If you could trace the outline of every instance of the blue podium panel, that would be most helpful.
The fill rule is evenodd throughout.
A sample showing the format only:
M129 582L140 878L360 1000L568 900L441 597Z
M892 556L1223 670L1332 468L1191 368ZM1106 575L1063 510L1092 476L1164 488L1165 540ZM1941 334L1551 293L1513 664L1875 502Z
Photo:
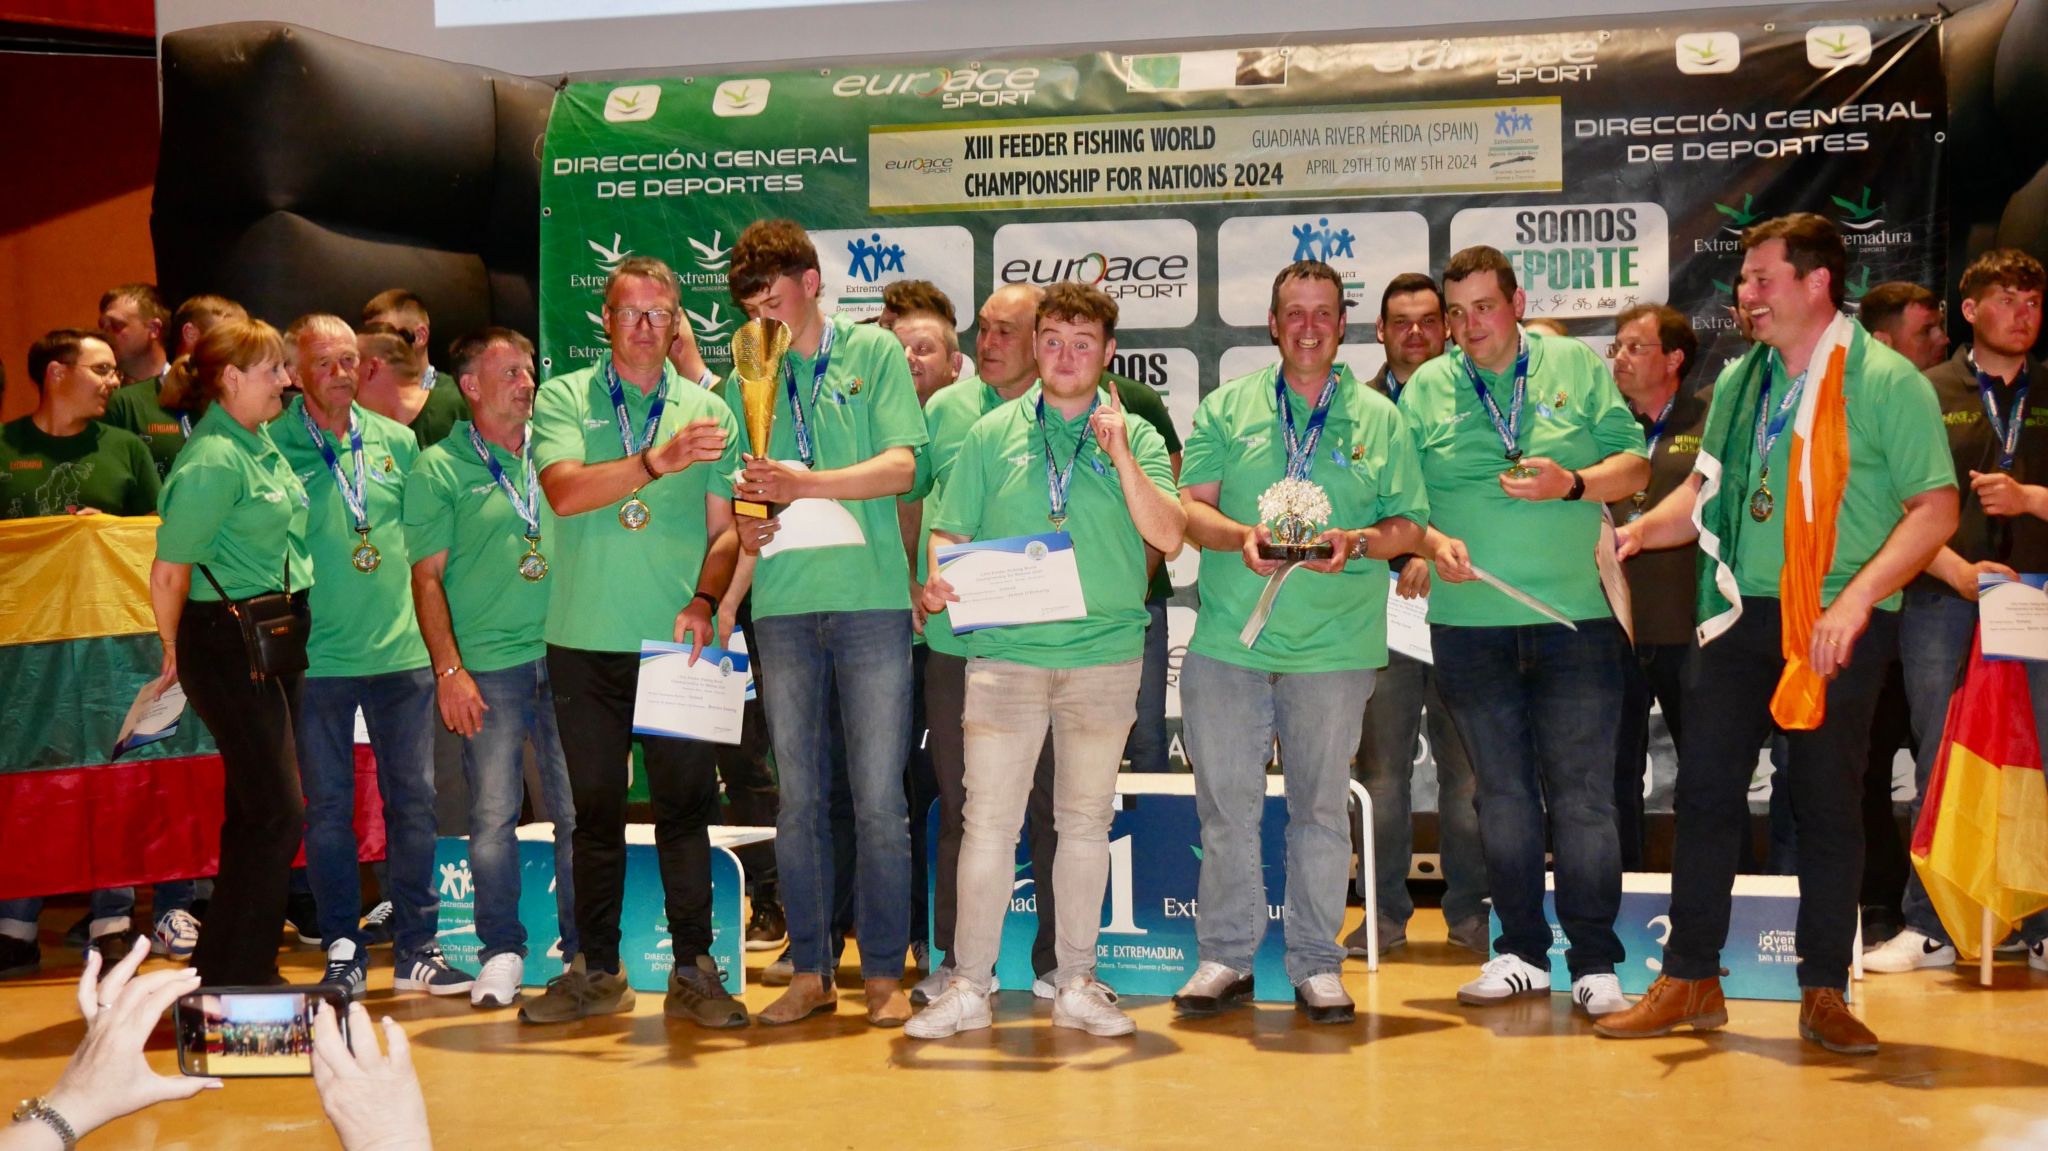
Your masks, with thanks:
M1798 1001L1797 958L1794 941L1799 894L1797 877L1738 875L1733 891L1729 932L1719 961L1727 973L1721 981L1724 994L1731 999ZM1628 958L1615 971L1626 994L1642 994L1661 972L1663 947L1670 937L1670 875L1660 873L1631 873L1624 875L1622 904L1614 926ZM1569 992L1571 979L1565 964L1566 939L1555 910L1554 875L1546 876L1545 915L1553 933L1549 957L1553 992ZM1491 922L1497 940L1500 926L1497 916Z
M1110 873L1102 909L1102 929L1097 945L1097 976L1122 995L1168 996L1176 992L1197 967L1197 892L1201 862L1200 827L1193 794L1121 791L1110 833ZM1291 1003L1293 991L1286 974L1283 909L1276 900L1285 898L1285 798L1269 794L1262 817L1262 863L1267 895L1268 927L1254 960L1255 1000ZM1032 949L1037 930L1037 890L1052 879L1030 860L1028 838L1021 836L995 977L1004 989L1028 989L1034 978ZM927 814L931 885L935 886L939 812L936 802ZM1177 780L1191 788L1191 776L1145 778L1151 787ZM934 965L944 959L934 947ZM1134 782L1126 775L1120 785Z
M628 827L627 866L621 920L621 958L629 984L638 991L665 991L674 960L659 869L649 825ZM554 847L548 825L528 825L520 830L521 892L518 911L529 936L523 984L538 987L562 971L569 957L561 955L554 895ZM437 849L437 878L441 897L438 935L449 962L475 970L481 948L474 922L474 896L466 837L441 837ZM729 992L739 994L744 987L742 895L743 874L735 853L718 843L715 832L711 855L713 931L711 952Z

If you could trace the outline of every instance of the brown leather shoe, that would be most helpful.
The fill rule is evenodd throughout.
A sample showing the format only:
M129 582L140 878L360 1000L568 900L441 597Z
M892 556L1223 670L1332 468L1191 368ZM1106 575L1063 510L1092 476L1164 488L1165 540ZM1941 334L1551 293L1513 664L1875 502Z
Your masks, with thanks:
M1833 988L1803 988L1802 993L1799 1029L1803 1038L1837 1054L1852 1055L1868 1055L1877 1053L1878 1041L1874 1033L1849 1011L1841 991Z
M818 1014L836 1011L836 992L819 974L795 974L784 994L754 1017L759 1023L769 1026L778 1026L798 1022Z
M872 1026L890 1028L903 1026L912 1016L912 1006L899 980L881 979L868 979L863 982L867 1005L867 1018Z
M1725 1002L1718 978L1686 980L1661 974L1642 998L1625 1010L1602 1016L1594 1022L1594 1030L1602 1036L1614 1038L1643 1038L1667 1035L1680 1026L1689 1026L1698 1032L1718 1028L1727 1022Z

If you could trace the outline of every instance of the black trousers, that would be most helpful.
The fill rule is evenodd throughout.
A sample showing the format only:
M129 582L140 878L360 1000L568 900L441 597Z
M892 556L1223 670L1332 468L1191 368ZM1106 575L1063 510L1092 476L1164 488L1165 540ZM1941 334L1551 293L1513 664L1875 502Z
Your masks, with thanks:
M276 953L282 938L290 867L304 834L304 809L295 746L301 675L252 680L239 625L225 604L192 600L184 606L175 639L179 676L194 711L211 732L223 761L223 816L217 878L193 962L205 985L266 985L277 978ZM292 596L297 615L310 620L305 592Z
M1782 670L1779 600L1744 596L1742 617L1726 633L1700 649L1685 687L1686 712L1700 721L1688 726L1681 748L1675 800L1676 840L1673 872L1672 933L1665 951L1664 971L1678 979L1701 979L1717 975L1731 915L1731 886L1738 867L1742 830L1748 820L1747 791L1757 752L1773 728L1768 704ZM1801 987L1847 988L1864 856L1862 795L1873 714L1887 672L1897 653L1898 613L1875 610L1846 667L1827 688L1825 720L1817 730L1787 733L1789 763L1785 781L1798 831L1800 898L1795 928Z
M1653 701L1660 706L1675 747L1680 743L1684 713L1682 679L1696 646L1690 643L1671 645L1637 645L1633 664L1627 668L1615 779L1615 801L1623 871L1644 871L1644 776L1648 772L1649 714Z
M956 915L958 859L964 832L964 711L966 659L939 652L927 653L924 684L929 749L941 806L931 945L951 956ZM1052 876L1057 843L1053 798L1054 774L1053 740L1047 739L1039 759L1028 804L1026 827L1035 882L1037 929L1033 947L1033 971L1042 978L1057 969L1055 915ZM920 811L913 820L920 824L926 816Z
M713 745L718 775L723 784L731 824L774 828L779 810L779 792L763 708L758 698L744 703L740 745ZM743 867L749 898L758 903L779 903L773 840L742 846L735 853ZM743 599L738 612L738 627L750 636L753 632L749 602ZM757 683L760 677L758 654L751 654Z
M1864 907L1877 909L1866 921L1866 942L1874 929L1885 930L1900 925L1899 913L1911 865L1898 829L1892 795L1892 772L1896 753L1904 748L1910 755L1915 746L1901 663L1895 658L1889 666L1875 709L1868 752L1862 804L1865 840L1865 859L1860 901Z
M588 968L613 972L620 970L620 919L626 875L625 812L639 654L588 651L548 645L547 656L557 720L576 813L572 852L577 928ZM676 965L683 968L708 951L712 940L710 848L707 830L719 812L715 753L711 744L678 738L641 737L655 824L656 847Z

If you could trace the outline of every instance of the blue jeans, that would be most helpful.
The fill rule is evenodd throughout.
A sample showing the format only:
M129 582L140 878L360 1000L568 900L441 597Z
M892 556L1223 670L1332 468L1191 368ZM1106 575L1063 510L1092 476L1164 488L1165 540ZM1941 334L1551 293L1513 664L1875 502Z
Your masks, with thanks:
M1557 915L1570 944L1565 956L1572 977L1611 972L1626 957L1613 925L1620 906L1621 868L1613 789L1613 769L1629 645L1618 622L1605 619L1577 621L1576 632L1557 624L1492 627L1431 626L1438 683L1473 761L1490 892L1503 929L1495 948L1547 971L1552 933L1543 913L1546 815L1554 861Z
M1146 604L1150 618L1145 635L1142 670L1136 705L1136 719L1123 751L1129 771L1148 773L1169 772L1169 742L1165 722L1165 707L1169 654L1167 608L1165 600L1154 600Z
M424 668L364 677L307 677L302 687L297 747L306 811L305 846L308 876L317 905L323 941L350 939L363 948L358 844L353 825L355 782L353 738L355 712L360 706L368 729L383 806L389 879L384 893L393 905L393 959L401 963L435 943L439 895L434 881L437 826L434 813L433 725L437 722L434 674Z
M1413 844L1413 778L1418 741L1426 720L1438 786L1437 813L1439 856L1446 889L1440 904L1447 924L1454 926L1486 914L1487 887L1471 761L1447 707L1440 698L1431 665L1398 653L1390 653L1390 664L1376 675L1370 700L1365 704L1356 755L1357 773L1372 799L1373 838L1378 916L1404 927L1415 910L1408 884Z
M1245 668L1190 652L1183 660L1181 680L1189 755L1194 768L1202 847L1197 916L1199 958L1249 973L1269 917L1261 864L1261 827L1265 802L1266 767L1277 736L1288 810L1284 920L1287 974L1293 983L1340 970L1346 951L1335 942L1344 917L1352 841L1348 819L1349 766L1376 674L1369 669L1280 675Z
M759 688L780 775L781 805L777 820L776 856L795 972L830 977L835 965L831 942L834 865L829 819L832 769L828 746L828 709L836 686L854 808L857 847L858 931L864 977L875 979L900 979L909 942L910 846L903 774L910 744L911 628L907 609L799 614L756 618L754 633L766 671Z
M89 915L98 935L130 925L135 902L133 887L114 887L94 890L89 895ZM0 901L0 935L33 942L37 935L37 924L44 902L41 896Z
M1913 729L1918 735L1915 762L1916 795L1910 807L1909 826L1917 826L1923 797L1940 748L1951 695L1959 685L1962 669L1969 656L1977 621L1977 605L1951 594L1910 589L1906 594L1900 620L1899 647ZM1951 942L1915 868L1908 878L1902 903L1902 915L1907 927L1937 941ZM2027 663L2028 682L2034 708L2037 739L2048 749L2048 664ZM2029 944L2048 938L2048 912L2041 912L2021 922L2020 933Z
M530 736L546 817L553 821L559 953L568 958L580 951L575 918L572 849L575 814L566 765L556 727L554 703L545 657L524 664L472 675L486 707L478 734L463 741L462 767L470 795L469 857L474 891L475 922L481 945L480 961L505 953L527 955L527 934L519 915L521 872L516 834L524 795L523 748Z

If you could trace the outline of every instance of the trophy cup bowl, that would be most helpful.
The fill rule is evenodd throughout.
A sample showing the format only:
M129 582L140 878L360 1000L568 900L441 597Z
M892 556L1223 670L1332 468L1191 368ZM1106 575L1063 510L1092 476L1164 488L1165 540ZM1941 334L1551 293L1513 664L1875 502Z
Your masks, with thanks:
M1334 544L1320 538L1332 511L1327 495L1319 486L1306 480L1289 478L1275 483L1258 499L1258 511L1271 539L1258 545L1261 558L1291 562L1327 559L1335 554Z
M776 390L781 383L780 368L791 339L789 328L778 320L757 317L741 326L733 337L730 347L734 372L740 392L751 454L758 458L767 458L773 428ZM734 514L759 519L769 518L782 509L765 503L734 499Z

